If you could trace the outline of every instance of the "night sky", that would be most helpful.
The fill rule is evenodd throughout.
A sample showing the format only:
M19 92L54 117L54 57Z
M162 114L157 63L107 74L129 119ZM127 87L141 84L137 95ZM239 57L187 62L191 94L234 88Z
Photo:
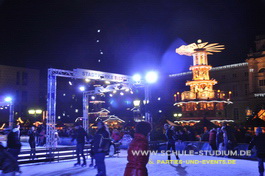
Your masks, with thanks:
M176 54L174 49L181 45L195 42L199 39L213 43L217 42L225 45L226 49L221 53L217 53L209 58L211 65L216 66L244 62L250 49L254 43L256 35L265 35L265 1L254 0L244 1L238 1L224 0L220 1L200 0L150 1L136 0L132 1L126 0L121 1L99 0L90 1L84 0L0 0L0 64L36 68L44 70L50 67L66 69L82 68L127 74L131 75L136 72L144 72L153 68L167 74L187 71L192 62L190 58Z

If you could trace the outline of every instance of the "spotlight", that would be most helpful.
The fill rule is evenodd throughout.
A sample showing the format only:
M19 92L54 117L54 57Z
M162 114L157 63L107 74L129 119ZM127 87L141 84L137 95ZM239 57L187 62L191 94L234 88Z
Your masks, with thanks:
M116 89L115 91L114 89L113 94L117 93Z
M81 91L85 91L85 87L84 86L80 86L79 89Z
M113 94L109 94L110 97L113 97Z
M12 98L10 97L6 97L4 100L7 102L11 102L12 100Z
M125 94L122 92L120 92L120 95L123 96Z
M87 82L87 83L91 81L91 80L87 78L86 77L85 82Z
M145 78L147 83L155 83L157 81L158 77L158 76L157 72L152 71L147 73Z
M131 90L128 88L126 88L125 91L128 92Z
M133 75L132 79L134 80L132 81L139 82L141 81L141 75L139 74L134 74L136 75Z
M95 100L95 96L91 96L91 99L94 100Z
M72 86L72 82L71 81L67 82L70 83L68 84Z

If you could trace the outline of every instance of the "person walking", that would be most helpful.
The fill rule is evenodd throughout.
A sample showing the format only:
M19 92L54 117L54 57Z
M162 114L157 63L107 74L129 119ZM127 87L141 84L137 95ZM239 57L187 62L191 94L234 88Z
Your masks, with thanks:
M265 135L262 131L262 128L260 127L259 126L256 130L256 135L252 140L249 145L248 150L251 150L255 145L256 151L256 155L258 159L258 167L260 175L260 176L264 176L264 170L265 154Z
M30 156L32 160L34 160L36 153L36 131L34 126L33 125L29 131L28 130L29 142L28 140L31 149Z
M170 129L170 125L168 124L164 124L164 129L166 130L165 135L167 139L167 150L168 160L171 160L171 148L175 155L177 160L179 160L179 158L176 152L175 145L174 135L175 135L173 130Z
M75 139L77 143L76 146L77 163L74 164L74 166L76 166L80 165L80 155L82 156L83 160L83 162L81 166L84 167L86 166L86 159L84 154L85 138L88 140L89 140L88 135L86 131L84 129L80 124L76 124L75 127L75 131L72 139L72 143Z
M128 154L127 158L128 162L125 169L124 176L148 176L148 172L146 166L147 162L148 164L149 157L148 148L149 150L148 141L148 136L151 130L151 124L147 122L140 122L136 124L136 133L134 134L134 138L130 144L128 151ZM140 151L147 152L146 154L141 153L137 154L135 154L136 151Z
M92 145L92 149L94 157L96 163L97 171L98 172L96 176L106 176L106 172L105 159L106 152L109 150L110 142L110 135L107 128L104 123L103 121L98 121L97 126L98 129L93 138Z

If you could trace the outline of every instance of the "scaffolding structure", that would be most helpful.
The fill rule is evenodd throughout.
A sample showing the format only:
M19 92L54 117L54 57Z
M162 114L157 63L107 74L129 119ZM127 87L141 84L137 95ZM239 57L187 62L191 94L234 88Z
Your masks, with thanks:
M47 84L48 82L47 91L47 111L48 111L46 119L46 148L52 151L53 148L55 148L55 142L54 144L55 139L56 121L56 101L57 95L56 97L57 83L57 77L61 77L75 79L84 79L101 80L115 82L106 87L100 86L95 88L95 90L85 91L83 93L83 125L84 129L88 132L89 124L89 119L88 115L89 111L89 96L105 93L112 92L115 88L121 84L125 85L128 87L132 88L133 86L137 88L141 87L145 87L145 102L149 103L150 94L148 86L145 86L145 83L142 81L136 83L133 81L131 76L124 75L112 73L103 72L91 70L81 69L74 69L73 71L67 70L57 69L52 68L48 69ZM151 116L147 108L145 114L147 122L152 122Z

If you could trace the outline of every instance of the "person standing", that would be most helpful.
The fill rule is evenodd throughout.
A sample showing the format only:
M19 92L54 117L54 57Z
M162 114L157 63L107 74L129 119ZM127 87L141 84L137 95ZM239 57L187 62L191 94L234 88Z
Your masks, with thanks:
M127 158L128 162L125 169L124 176L148 176L148 172L146 166L147 162L148 164L149 157L148 148L149 150L148 141L148 136L151 130L151 124L147 122L140 122L136 124L136 133L134 134L134 138L131 143L128 150L128 154ZM136 151L145 151L148 153L144 154L142 153L137 154L133 153Z
M210 129L209 138L209 143L213 151L216 151L217 150L216 139L216 135L217 133L215 128L214 127L211 131Z
M20 141L20 125L14 125L14 127L10 133L8 134L7 139L7 151L13 156L16 161L18 161L18 156L21 150L21 147L22 145ZM19 167L18 166L16 172L22 173L21 172L21 170L20 172Z
M216 141L216 145L218 150L220 150L221 149L220 144L222 144L223 140L223 133L221 129L222 128L217 128Z
M121 136L119 131L116 129L114 129L112 133L111 138L113 139L114 143L119 142L121 140Z
M55 134L54 147L57 148L58 144L60 141L60 139L59 134L57 130L55 130L55 133L53 134Z
M2 170L2 174L0 174L2 176L14 176L16 175L16 171L20 170L19 169L18 163L16 159L8 152L6 150L3 146L1 142L0 143L0 170Z
M174 135L175 135L173 130L170 129L170 125L168 124L164 124L164 129L166 130L165 135L167 139L167 150L168 160L171 160L171 148L175 155L177 160L179 160L179 158L176 152L175 145Z
M19 125L15 125L11 132L8 134L7 139L7 144L8 152L12 154L16 160L18 159L18 155L19 155L21 148L22 144L21 146L20 137L20 127Z
M110 135L107 128L104 123L103 121L98 121L97 126L98 129L93 138L92 145L92 149L97 168L97 172L98 172L96 176L106 176L106 172L105 159L106 152L109 150L110 142Z
M36 131L34 126L32 126L30 130L28 132L29 140L29 144L31 149L30 156L32 159L33 160L34 160L36 152Z
M256 130L256 135L252 140L249 145L248 150L251 150L255 145L256 149L256 155L258 159L258 167L260 175L260 176L264 176L264 170L265 154L265 134L263 133L262 132L262 128L260 127L259 126Z
M83 160L83 164L80 166L85 167L86 165L86 159L84 153L85 137L88 141L88 135L87 133L81 125L77 124L75 126L75 131L72 139L72 143L76 138L77 145L76 143L76 151L77 159L77 163L74 164L74 166L76 166L80 165L80 155L82 156Z

